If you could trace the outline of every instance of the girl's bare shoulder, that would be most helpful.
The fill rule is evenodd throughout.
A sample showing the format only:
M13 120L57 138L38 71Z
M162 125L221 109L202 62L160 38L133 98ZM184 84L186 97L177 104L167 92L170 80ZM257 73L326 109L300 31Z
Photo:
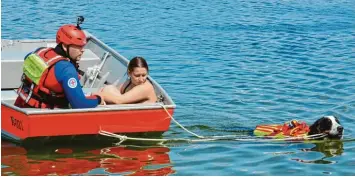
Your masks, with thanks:
M139 86L143 89L147 91L152 90L154 90L154 88L151 82L148 81L140 85Z

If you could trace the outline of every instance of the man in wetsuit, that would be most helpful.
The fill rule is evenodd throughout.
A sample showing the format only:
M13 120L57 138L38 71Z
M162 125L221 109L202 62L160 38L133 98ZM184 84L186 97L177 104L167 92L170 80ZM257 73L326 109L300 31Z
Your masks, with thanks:
M93 108L103 102L100 95L85 96L79 81L78 65L77 62L81 59L87 40L84 32L83 32L78 24L77 26L73 25L64 25L59 28L56 37L57 46L54 48L40 48L35 51L30 53L25 57L24 66L24 73L22 77L22 83L18 90L18 95L15 105L19 107L46 108Z

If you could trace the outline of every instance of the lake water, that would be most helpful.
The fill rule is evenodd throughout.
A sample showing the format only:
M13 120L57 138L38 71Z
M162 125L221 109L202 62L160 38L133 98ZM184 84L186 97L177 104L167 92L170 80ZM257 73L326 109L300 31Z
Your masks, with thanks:
M218 135L231 134L240 127L254 127L259 124L275 123L279 124L294 119L302 120L310 124L323 115L337 115L345 129L345 141L338 142L314 143L217 141L213 142L187 143L170 143L163 146L145 147L130 146L94 147L62 147L38 149L25 149L5 141L1 142L1 175L217 175L355 175L355 118L355 2L351 0L216 0L154 1L76 1L70 0L57 2L40 0L27 1L23 0L1 0L1 38L6 39L24 39L53 38L60 25L67 23L75 23L76 15L82 15L86 18L82 27L128 58L135 56L144 56L150 65L151 75L169 94L178 106L173 117L189 129L202 135ZM190 137L173 123L169 131L164 134L164 138Z

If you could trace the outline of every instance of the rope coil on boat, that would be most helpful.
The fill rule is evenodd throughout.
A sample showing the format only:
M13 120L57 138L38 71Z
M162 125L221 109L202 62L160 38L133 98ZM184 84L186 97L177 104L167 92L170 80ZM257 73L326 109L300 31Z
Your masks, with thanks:
M119 145L125 141L127 140L142 141L160 142L159 143L178 141L191 142L204 142L208 141L227 140L241 141L258 142L282 141L302 141L306 139L309 140L313 140L318 138L322 138L326 136L327 135L323 133L306 136L301 136L291 137L281 138L275 139L275 137L269 136L258 137L254 137L250 138L252 136L234 135L212 136L208 137L202 136L192 132L186 128L173 118L173 117L168 111L166 107L162 104L160 104L168 115L177 125L188 133L200 139L187 139L183 138L167 139L162 139L140 138L128 137L126 136L113 133L103 130L100 129L98 133L101 135L120 139L119 143L115 143L115 145Z

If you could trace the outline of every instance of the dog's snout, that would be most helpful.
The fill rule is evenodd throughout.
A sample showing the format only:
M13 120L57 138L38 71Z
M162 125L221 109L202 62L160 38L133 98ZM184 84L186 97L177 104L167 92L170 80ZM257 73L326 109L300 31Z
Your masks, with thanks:
M338 127L337 128L338 133L339 132L343 132L343 128L344 127L340 126Z

